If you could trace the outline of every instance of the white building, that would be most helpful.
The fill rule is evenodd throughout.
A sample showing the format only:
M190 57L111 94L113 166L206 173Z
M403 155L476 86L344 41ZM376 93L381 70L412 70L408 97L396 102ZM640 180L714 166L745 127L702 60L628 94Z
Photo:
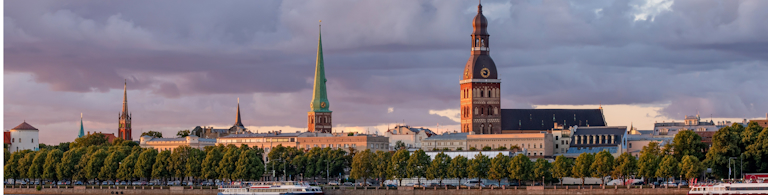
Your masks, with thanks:
M165 151L167 150L172 151L173 149L183 145L198 149L203 149L207 146L215 146L217 140L215 139L200 138L194 135L190 135L182 138L156 138L149 136L142 136L140 139L140 146L143 148L153 148L159 151Z
M385 137L389 137L389 141L390 149L394 149L396 143L399 141L403 142L407 148L412 149L417 149L422 147L421 141L435 134L435 133L428 129L424 128L416 128L405 125L398 125L393 128L386 131L384 135Z
M24 122L10 130L9 135L10 133L10 140L9 150L11 153L24 150L31 150L35 151L39 150L39 130L25 122Z

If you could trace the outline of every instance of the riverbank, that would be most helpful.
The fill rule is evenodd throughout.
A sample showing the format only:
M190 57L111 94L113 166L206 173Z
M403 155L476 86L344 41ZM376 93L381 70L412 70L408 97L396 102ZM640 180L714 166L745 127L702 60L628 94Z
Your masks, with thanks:
M574 188L566 189L561 188L557 189L544 189L539 186L523 189L461 189L436 189L432 188L428 189L422 188L402 187L399 189L388 189L384 188L376 189L325 189L323 190L326 195L500 195L504 194L525 195L625 195L629 194L636 195L678 195L687 194L689 188L633 188L629 189L625 188L608 187L608 189L602 189L598 188L590 189L589 188L583 189ZM86 189L83 187L66 189L60 188L44 188L39 191L34 188L5 188L5 194L76 194L80 195L127 194L168 195L182 194L191 195L215 195L219 191L215 189L192 189L180 187L171 187L167 189L132 188L124 189L108 189L104 188L100 189Z

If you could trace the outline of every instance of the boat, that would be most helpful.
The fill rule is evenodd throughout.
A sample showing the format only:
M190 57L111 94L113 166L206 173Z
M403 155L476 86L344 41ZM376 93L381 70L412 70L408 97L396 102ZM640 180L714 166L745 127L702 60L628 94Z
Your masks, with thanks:
M768 183L721 183L717 184L695 184L690 186L691 190L687 193L690 195L728 195L732 194L749 195L756 195L760 194L764 195L768 195Z
M310 186L307 182L297 181L246 181L242 182L235 182L230 185L220 185L218 195L323 195L323 192L321 188L316 186Z

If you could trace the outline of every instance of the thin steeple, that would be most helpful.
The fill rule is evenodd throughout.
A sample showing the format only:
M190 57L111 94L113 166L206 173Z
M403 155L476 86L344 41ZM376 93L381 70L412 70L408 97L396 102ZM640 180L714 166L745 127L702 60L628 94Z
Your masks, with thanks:
M236 121L234 125L235 126L244 127L244 126L241 121L240 111L239 104L239 98L236 100L238 101L237 106Z
M318 45L317 51L316 66L314 83L313 88L313 98L311 103L311 107L312 111L319 112L330 112L329 107L329 102L327 97L326 84L327 80L325 76L324 69L324 64L322 48L322 43L321 32L319 32ZM319 30L322 28L319 24Z
M128 114L127 97L127 80L126 78L124 85L124 95L123 104L122 113L120 113L124 116L127 116Z
M85 136L83 124L83 114L81 113L80 129L79 131L78 138L84 137Z

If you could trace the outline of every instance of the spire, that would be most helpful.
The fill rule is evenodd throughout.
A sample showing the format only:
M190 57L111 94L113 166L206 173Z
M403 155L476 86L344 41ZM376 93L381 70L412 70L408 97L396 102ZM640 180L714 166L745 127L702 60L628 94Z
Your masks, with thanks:
M241 121L240 111L239 104L239 99L238 97L237 112L236 117L236 121L234 125L235 126L244 127L244 126Z
M124 85L124 96L123 103L122 114L123 116L127 116L128 111L127 100L127 80L126 78Z
M84 132L83 123L83 114L81 113L80 129L78 136L78 138L85 136Z
M316 63L315 78L313 88L313 98L310 106L313 112L330 112L329 107L329 102L327 97L326 84L327 80L325 77L324 68L324 64L322 48L322 43L321 32L319 32L318 44L317 53ZM321 29L321 25L319 25L319 30Z

